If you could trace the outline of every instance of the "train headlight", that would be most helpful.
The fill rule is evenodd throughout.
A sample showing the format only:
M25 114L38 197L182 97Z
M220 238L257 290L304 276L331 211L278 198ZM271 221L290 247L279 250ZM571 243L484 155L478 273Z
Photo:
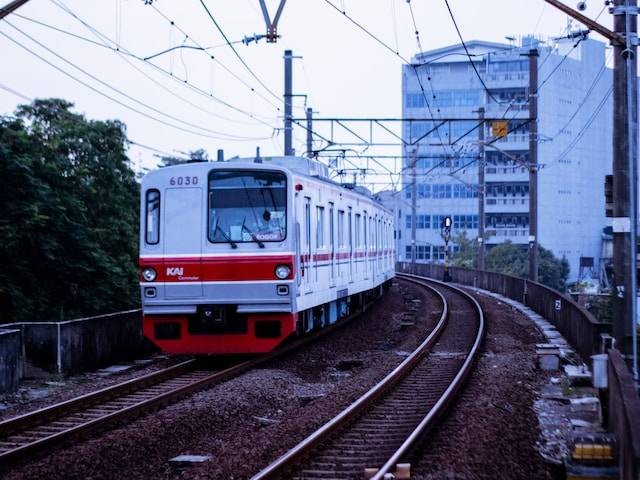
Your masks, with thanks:
M156 278L157 275L155 270L150 267L146 267L142 272L142 276L146 282L153 282Z
M291 272L291 268L287 265L278 265L275 270L275 274L278 279L283 279L281 280L288 278Z

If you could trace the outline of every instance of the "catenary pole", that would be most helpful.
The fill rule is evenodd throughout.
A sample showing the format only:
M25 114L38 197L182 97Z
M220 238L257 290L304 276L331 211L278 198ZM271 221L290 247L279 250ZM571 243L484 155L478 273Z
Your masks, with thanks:
M637 26L638 4L637 0L614 0L611 11L614 15L614 31L609 30L557 0L544 0L548 3L556 7L610 40L614 48L613 97L613 243L614 275L613 332L617 347L631 361L634 380L638 384L637 314L637 204L638 104L636 55L637 51Z
M486 165L485 158L485 124L484 126L485 110L483 106L478 109L479 121L479 130L478 171L478 236L477 240L478 244L477 267L480 270L485 270L485 199L486 193L485 170Z
M307 156L312 159L313 156L313 141L312 137L313 127L313 112L312 108L306 108L307 130L306 134Z
M292 146L292 63L293 56L292 50L285 50L284 53L284 155L286 156L295 155Z
M417 249L416 238L417 216L417 182L416 167L418 148L414 147L412 152L411 163L411 169L410 169L412 178L411 191L411 251L412 273L416 273L416 263Z
M614 211L613 226L615 291L613 315L613 332L618 349L631 359L634 380L638 381L636 331L637 299L637 283L636 279L637 259L636 245L637 215L637 196L636 192L637 178L636 168L637 162L637 88L635 58L637 48L632 40L636 38L637 28L637 0L615 0L613 10L615 32L624 37L626 42L614 44L614 126L625 126L613 129L613 189Z
M530 119L529 128L529 193L530 197L529 202L529 279L533 281L538 281L538 265L539 261L538 242L538 207L537 203L538 177L538 161L537 157L538 147L538 132L537 127L538 105L538 53L537 49L531 49L528 54L529 58L529 115Z

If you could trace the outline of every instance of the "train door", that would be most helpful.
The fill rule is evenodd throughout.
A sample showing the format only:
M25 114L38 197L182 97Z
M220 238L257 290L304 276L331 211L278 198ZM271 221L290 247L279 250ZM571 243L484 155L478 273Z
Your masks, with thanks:
M348 251L349 259L348 257L349 265L349 282L353 282L353 257L354 249L353 245L352 214L352 207L349 207L348 214Z
M361 275L358 272L362 270L359 267L361 252L362 248L361 243L361 214L357 213L355 215L355 230L354 234L355 254L356 256L354 261L355 273L359 280L361 279Z
M312 267L311 228L311 199L308 197L304 197L304 240L302 252L305 267L303 285L303 289L304 293L308 293L312 290L311 286L312 280L312 272L311 265Z
M164 238L165 288L165 296L181 298L198 297L203 296L203 290L201 272L201 262L203 235L203 225L204 219L202 202L202 190L198 187L186 187L184 188L168 188L165 192L164 225Z
M319 273L320 268L319 264L320 260L319 252L324 249L324 206L316 206L316 246L315 250L317 258L315 265L315 280L318 285L322 284L321 283L320 272Z
M330 274L330 286L335 286L335 242L334 219L334 204L329 201L329 258L330 268L329 266Z
M369 254L369 250L368 227L368 221L367 212L366 209L363 213L363 224L364 230L363 234L364 246L363 258L364 272L364 278L367 279L369 278L368 274L369 270L368 260Z

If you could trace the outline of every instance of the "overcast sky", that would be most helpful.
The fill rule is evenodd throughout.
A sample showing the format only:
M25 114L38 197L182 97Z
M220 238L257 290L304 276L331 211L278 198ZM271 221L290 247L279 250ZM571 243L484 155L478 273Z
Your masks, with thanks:
M24 6L13 15L0 22L0 49L3 61L0 85L29 98L60 97L74 102L76 110L96 119L119 119L126 123L130 140L167 152L181 152L203 148L213 156L219 147L228 155L252 156L259 145L263 155L282 155L281 110L283 87L283 50L288 48L304 58L294 61L294 93L307 95L307 104L324 117L399 117L401 113L401 59L360 30L332 6L331 2L407 59L418 49L407 0L288 0L278 28L282 38L275 44L234 44L236 50L259 80L253 77L225 42L199 0L155 0L152 7L141 0L32 0ZM506 43L505 36L519 36L530 33L547 37L560 36L567 28L567 17L541 0L449 0L465 41L475 39ZM247 35L266 32L258 0L205 0L205 4L230 41L235 42ZM424 51L458 43L458 38L443 0L411 1ZM120 50L144 58L180 44L213 48L209 50L181 49L145 62L33 22L32 19L99 43L117 45ZM153 166L158 162L151 151L132 146L129 153L136 168ZM611 15L603 9L603 1L590 1L585 13L611 28ZM9 114L25 99L0 88L0 113ZM8 36L73 76L121 103L108 99L62 73L9 40ZM294 145L298 152L304 151L305 131L296 128ZM303 97L296 97L294 116L303 116ZM13 28L11 24L45 46L50 52ZM267 1L273 13L280 0ZM91 78L74 67L79 67L104 83Z

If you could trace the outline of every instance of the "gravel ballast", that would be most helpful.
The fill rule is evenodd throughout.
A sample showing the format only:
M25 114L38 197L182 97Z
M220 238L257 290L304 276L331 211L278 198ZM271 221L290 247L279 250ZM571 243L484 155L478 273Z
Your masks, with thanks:
M299 351L156 412L88 439L59 448L3 473L7 479L164 478L233 479L249 477L275 459L334 416L388 373L426 336L439 317L439 305L432 294L405 282L401 282L361 318ZM414 462L414 478L548 478L545 466L533 449L539 432L532 408L538 376L533 366L533 350L540 337L527 318L487 297L478 297L487 310L488 332L481 360L461 398L441 427L431 433ZM169 464L171 458L188 454L211 458L191 467ZM409 305L417 305L419 314L414 325L401 325Z

